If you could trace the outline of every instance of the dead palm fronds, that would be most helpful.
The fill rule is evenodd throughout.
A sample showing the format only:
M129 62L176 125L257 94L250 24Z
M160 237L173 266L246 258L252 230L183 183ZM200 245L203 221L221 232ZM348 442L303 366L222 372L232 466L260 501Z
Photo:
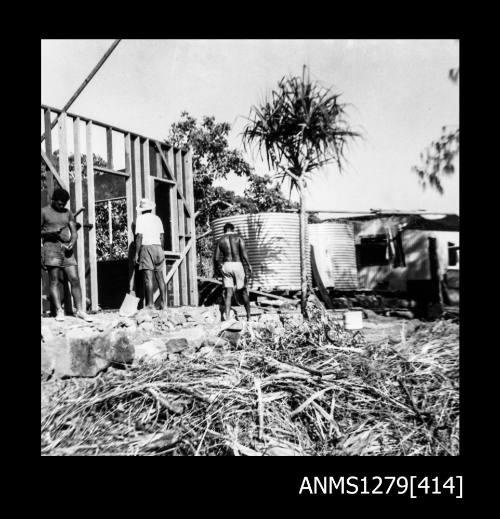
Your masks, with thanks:
M444 321L432 324L422 324L412 337L398 344L366 344L362 337L343 330L327 316L318 316L313 313L312 318L299 326L285 322L281 334L256 327L245 334L239 350L213 350L208 356L199 352L157 365L139 364L126 371L110 371L93 380L72 380L50 383L53 393L42 413L42 453L46 455L88 454L93 455L269 455L276 447L298 455L457 455L459 434L458 325Z

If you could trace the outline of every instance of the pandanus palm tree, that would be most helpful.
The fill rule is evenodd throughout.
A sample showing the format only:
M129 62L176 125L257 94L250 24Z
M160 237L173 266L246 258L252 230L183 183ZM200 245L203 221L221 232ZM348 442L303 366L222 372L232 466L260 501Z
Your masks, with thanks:
M307 286L306 255L306 227L305 186L312 173L329 163L334 162L341 173L345 166L345 153L347 142L361 135L350 127L346 118L346 104L339 102L339 95L311 80L305 66L301 77L294 76L282 77L277 86L259 107L252 106L248 120L243 132L244 147L255 146L262 157L266 157L269 168L274 169L282 182L288 177L290 181L291 190L297 189L300 200L300 252L301 290L301 308L306 317Z

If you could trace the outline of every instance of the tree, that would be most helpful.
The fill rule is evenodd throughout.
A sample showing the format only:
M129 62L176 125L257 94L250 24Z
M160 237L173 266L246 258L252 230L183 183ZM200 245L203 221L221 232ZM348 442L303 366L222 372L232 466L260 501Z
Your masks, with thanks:
M246 201L249 205L248 209L244 212L248 214L262 212L280 212L294 210L298 210L298 204L287 199L283 195L279 185L273 183L272 178L268 175L260 176L253 173L249 178L249 182L244 194Z
M441 182L443 177L455 173L454 161L459 154L459 149L460 131L458 127L454 129L443 125L441 136L430 144L425 151L420 154L421 165L411 168L418 176L421 185L424 189L428 186L437 190L441 194L445 193ZM448 76L453 83L457 84L459 79L459 68L449 69Z
M307 222L304 195L306 184L312 173L327 164L335 162L340 172L344 169L346 144L361 134L352 130L346 119L346 105L339 101L340 94L336 94L316 82L311 81L304 65L302 76L282 77L277 86L260 107L252 106L249 121L243 132L243 139L245 146L256 145L261 156L265 156L269 167L276 169L282 181L286 178L290 180L292 189L298 189L300 201L300 253L301 281L301 306L303 315L306 316L307 279L306 264L306 242L305 235Z
M260 176L252 172L252 168L245 160L239 150L230 148L227 139L231 126L226 122L216 122L214 116L203 116L201 124L187 112L182 112L180 121L171 125L167 141L169 144L179 147L188 147L192 148L193 166L193 185L195 204L197 237L203 237L197 241L198 264L198 273L202 276L210 276L212 271L212 239L207 235L211 221L216 218L238 214L249 214L297 209L297 205L286 199L278 186L274 185L270 176ZM214 186L214 182L219 179L226 179L230 173L247 178L248 184L242 197L220 186Z
M189 146L192 150L193 184L195 203L195 212L198 213L197 224L201 226L207 225L217 208L215 203L218 199L216 189L213 185L214 181L220 179L226 179L231 172L239 176L249 176L253 169L244 159L240 151L230 148L227 137L231 128L230 124L226 122L217 123L214 116L204 116L201 123L184 110L181 114L181 120L171 125L167 141L171 145L183 148Z

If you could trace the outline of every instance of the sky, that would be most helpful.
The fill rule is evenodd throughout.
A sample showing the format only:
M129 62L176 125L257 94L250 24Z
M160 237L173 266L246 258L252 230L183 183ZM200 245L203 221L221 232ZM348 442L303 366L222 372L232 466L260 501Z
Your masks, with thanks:
M304 64L308 66L312 78L341 94L340 100L349 104L347 112L351 125L363 132L363 139L348 147L348 169L341 175L333 164L316 173L308 184L306 203L309 210L366 211L372 208L408 210L424 209L430 211L459 213L459 170L443 182L445 193L422 189L411 167L419 164L420 153L435 139L439 137L443 126L457 127L459 120L459 86L448 79L448 70L459 65L459 43L454 40L123 40L72 106L69 111L158 139L166 138L171 124L185 111L200 119L205 115L214 115L217 121L228 121L232 126L229 143L242 152L258 174L267 173L267 168L258 156L243 151L241 134L252 105L258 104L285 74L300 75ZM63 107L114 40L41 40L41 102L57 108ZM234 177L220 184L242 195L245 185L244 180ZM104 157L106 151L97 149Z

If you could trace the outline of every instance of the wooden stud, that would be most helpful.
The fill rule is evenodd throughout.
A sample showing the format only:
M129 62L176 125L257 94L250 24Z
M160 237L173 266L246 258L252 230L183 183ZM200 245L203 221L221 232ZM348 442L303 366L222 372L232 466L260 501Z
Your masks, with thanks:
M149 143L149 139L145 139L142 144L143 168L143 190L145 198L151 199L151 191L150 170L150 166Z
M198 293L197 270L196 237L195 221L194 216L195 212L194 205L193 177L192 168L192 153L190 149L183 157L183 165L186 197L190 206L191 211L191 215L188 219L188 229L191 236L190 239L191 247L186 259L188 268L189 296L190 305L194 306L198 306Z
M155 152L155 160L156 168L155 174L156 178L161 179L163 180L162 169L162 161L159 153L156 149Z
M163 163L164 163L167 174L167 177L171 180L176 182L177 196L181 199L185 209L190 217L191 215L189 206L184 196L183 191L179 189L177 180L176 175L172 174L173 169L172 162L172 155L168 156L168 160L164 154L158 142L155 141L155 145L156 145ZM170 152L172 151L172 147L169 151Z
M112 129L108 127L107 129L106 127L106 134L107 156L107 167L111 169L113 169L113 152L112 133Z
M125 159L125 171L129 176L126 180L126 193L127 215L128 243L129 248L134 239L134 235L132 231L132 224L134 220L135 209L133 189L132 164L131 151L131 142L130 133L127 133L124 137Z
M88 237L89 241L89 256L90 278L91 311L98 311L98 293L97 270L96 234L95 201L94 176L92 142L92 120L86 123L86 146L87 168L88 209L87 211L89 224L92 224Z
M179 273L180 299L181 305L189 305L188 294L188 288L187 271L186 258L179 265ZM186 220L185 216L184 205L178 196L179 249L181 253L185 250L187 240L185 239L186 232ZM184 198L185 190L183 174L181 151L177 149L174 152L174 157L175 171L178 189Z
M135 202L135 206L139 205L139 201L143 198L142 184L141 163L141 145L139 136L133 139L133 170L134 182Z
M69 171L68 151L67 134L66 128L67 122L66 113L62 112L58 121L59 156L59 170L60 176L66 186L67 193L71 193ZM72 313L72 302L70 285L65 274L64 276L63 288L64 294L64 305L65 313L68 315Z
M69 193L69 187L70 183L69 178L69 171L68 154L67 143L66 120L66 113L61 113L58 123L59 147L59 171L61 178L67 187Z
M45 151L47 156L49 160L53 161L52 150L52 144L51 121L51 113L50 109L44 109L44 120L45 142ZM46 172L46 179L48 199L49 203L54 189L54 178L50 170Z
M111 200L107 200L108 220L109 244L111 248L113 241L113 236L112 215L112 204Z
M178 211L177 196L177 183L171 190L170 188L170 209L172 241L172 252L183 252L179 247ZM171 266L172 277L171 275L172 283L173 306L180 306L179 275L177 271L178 263ZM165 161L164 164L168 165L172 171L174 167L173 154L173 148L170 147L164 157Z
M75 204L77 208L83 208L83 196L82 173L80 141L80 120L77 116L73 122L74 148L74 160L75 182ZM79 275L82 297L82 304L84 309L86 309L86 290L85 267L85 234L83 225L84 223L84 214L83 211L76 216L76 222L80 224L80 228L78 232L77 247L78 275Z

